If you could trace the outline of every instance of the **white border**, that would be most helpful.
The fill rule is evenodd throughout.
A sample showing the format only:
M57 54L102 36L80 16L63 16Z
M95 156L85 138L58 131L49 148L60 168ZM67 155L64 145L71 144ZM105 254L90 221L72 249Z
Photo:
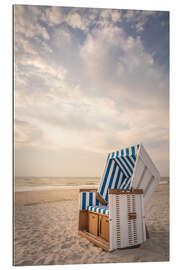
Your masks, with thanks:
M52 1L46 0L30 0L32 1L26 0L13 0L11 4L30 4L39 5L60 6L81 7L94 7L99 8L97 7L104 8L109 8L130 9L135 9L146 10L144 9L153 10L169 10L173 7L169 0L168 2L167 0L162 1L162 0L157 1L153 0L149 1L138 0L134 1L129 0L125 1L122 1L118 3L118 1L114 0L108 1L110 0L85 0L87 1L81 0L58 0L60 1L54 0L50 0Z
M170 232L171 238L171 263L150 263L120 264L94 265L50 266L52 269L82 269L99 268L108 269L112 267L117 270L122 265L123 269L128 269L133 267L133 269L141 269L145 267L150 270L154 266L162 265L165 270L171 267L175 269L179 266L179 232L180 224L178 216L179 194L180 181L179 172L179 142L180 135L179 122L180 108L179 104L180 100L179 87L179 69L180 51L179 24L179 8L178 1L156 0L147 1L141 0L134 1L130 0L123 1L109 0L95 0L87 1L81 0L37 1L39 0L30 1L26 0L22 1L12 1L3 0L1 3L1 32L1 51L1 80L0 99L1 103L0 107L1 125L1 138L0 142L1 164L0 168L1 176L1 187L0 191L1 207L0 238L1 248L0 253L1 257L0 264L2 269L12 269L12 193L11 179L12 173L12 123L12 99L12 48L12 4L29 4L65 6L92 7L131 9L160 10L170 10L171 41L170 44L171 59L170 63L171 71L170 86L171 84L170 105L171 110L170 119L171 126L170 135L170 168L171 196L170 213L172 228ZM49 266L41 266L37 267L25 267L30 270L49 268Z

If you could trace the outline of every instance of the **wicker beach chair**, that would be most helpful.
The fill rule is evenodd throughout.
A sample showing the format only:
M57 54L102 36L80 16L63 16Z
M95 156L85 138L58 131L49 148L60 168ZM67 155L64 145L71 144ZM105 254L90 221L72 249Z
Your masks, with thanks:
M138 144L109 154L105 166L98 189L80 189L79 234L87 238L91 241L105 250L110 251L119 248L137 247L146 240L146 232L144 212L144 206L148 201L152 193L160 181L160 174L143 146Z

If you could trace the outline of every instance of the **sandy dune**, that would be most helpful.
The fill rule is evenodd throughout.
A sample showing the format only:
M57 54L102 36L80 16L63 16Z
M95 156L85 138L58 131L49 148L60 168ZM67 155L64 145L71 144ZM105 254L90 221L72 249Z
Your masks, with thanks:
M14 251L14 265L37 265L60 264L84 264L117 262L168 261L169 259L169 185L165 185L160 185L154 193L145 210L147 226L150 232L150 239L140 246L142 247L136 249L118 250L111 252L106 252L94 245L86 239L79 236L77 232L78 224L78 208L77 191L68 190L68 194L60 196L61 195L54 196L48 192L41 194L39 198L42 203L37 203L37 192L35 195L34 205L29 202L32 195L28 195L21 193L21 200L16 193L17 204L15 208ZM24 200L29 196L29 200ZM64 201L64 199L74 199ZM23 201L22 196L25 196ZM52 198L54 198L54 203Z

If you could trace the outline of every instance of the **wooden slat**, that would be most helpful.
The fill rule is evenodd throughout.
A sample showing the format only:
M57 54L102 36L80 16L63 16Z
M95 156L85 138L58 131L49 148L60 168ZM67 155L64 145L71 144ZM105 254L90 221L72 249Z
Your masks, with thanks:
M96 192L97 190L98 189L93 189L89 188L88 190L88 188L84 189L85 188L81 189L80 188L79 192Z
M86 210L80 210L79 213L79 230L87 230L88 228L88 211Z
M88 240L92 242L99 247L105 250L106 251L110 251L109 247L109 243L101 238L101 237L96 236L89 234L91 233L81 231L79 230L78 232L80 236L87 238ZM123 248L119 248L117 249L123 250L128 249L139 248L140 246L140 244L132 246L130 246Z
M126 195L131 194L143 194L143 189L136 189L129 191L131 190L116 189L109 189L109 194L124 194L124 195L128 194Z
M143 171L141 173L137 186L137 188L140 188L142 182L144 178L144 176L147 170L147 166L144 166Z
M125 247L126 248L117 248L121 250L131 249L138 248L142 245L141 244L137 244L137 245Z
M148 183L144 190L145 196L148 190L150 190L150 186L154 184L154 180L153 182L154 177L152 174L151 178Z
M98 219L99 217L93 213L89 213L88 216L88 229L89 233L90 233L97 236L98 234Z
M133 226L134 236L133 234L134 240L134 244L137 244L137 234L136 219L136 210L137 212L136 205L136 201L134 193L132 196L132 207L133 213L135 217L133 220Z
M90 241L93 242L93 243L106 251L109 251L109 243L101 238L97 236L95 236L87 232L85 232L79 231L79 235L80 235L86 238Z
M144 190L144 205L146 205L147 201L150 199L151 195L155 188L158 184L160 180L160 176L159 172L143 146L141 145L137 159L133 177L132 186L134 189L140 188ZM153 184L145 190L147 184L151 178L150 175L154 176L152 183L154 183ZM138 184L141 179L142 182L140 183L140 187ZM146 167L147 169L144 168ZM144 170L144 174L143 172Z
M97 191L96 197L102 205L107 205L107 203Z
M109 219L107 217L103 216L102 215L100 222L100 229L99 233L100 231L100 236L106 240L107 241L109 241Z

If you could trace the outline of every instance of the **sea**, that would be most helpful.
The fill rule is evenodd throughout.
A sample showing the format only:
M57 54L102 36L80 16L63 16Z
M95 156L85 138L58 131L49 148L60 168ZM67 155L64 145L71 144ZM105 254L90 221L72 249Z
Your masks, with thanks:
M100 180L100 177L15 177L14 180L14 191L17 192L25 191L42 190L65 189L69 189L90 188L97 188L99 184ZM161 177L160 184L165 184L169 183L169 177Z

